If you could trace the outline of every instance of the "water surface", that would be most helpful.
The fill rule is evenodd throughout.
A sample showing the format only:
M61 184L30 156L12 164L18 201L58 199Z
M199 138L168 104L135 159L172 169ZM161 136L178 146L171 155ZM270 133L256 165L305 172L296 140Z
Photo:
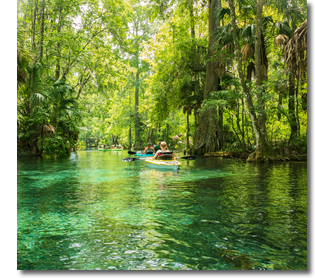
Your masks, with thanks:
M18 158L17 173L18 199L18 229L17 233L18 247L18 269L40 269L123 270L182 270L295 269L307 269L307 163L272 163L261 165L249 164L242 161L217 158L200 158L194 161L181 160L182 166L179 171L164 171L148 168L143 160L131 162L123 162L121 158L130 156L127 151L117 152L103 152L91 150L74 153L68 158Z

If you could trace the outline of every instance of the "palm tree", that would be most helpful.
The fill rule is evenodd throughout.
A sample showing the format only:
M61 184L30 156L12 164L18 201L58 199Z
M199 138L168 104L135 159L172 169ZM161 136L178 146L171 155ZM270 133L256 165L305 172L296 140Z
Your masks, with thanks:
M46 104L48 109L49 109L52 116L52 122L57 129L58 122L58 118L62 116L70 117L75 116L80 118L81 116L79 112L78 107L77 100L73 97L74 91L71 85L66 83L64 79L60 79L41 93L34 93L32 100L35 102L39 100L43 100L43 103Z
M44 138L56 133L58 128L59 133L65 134L66 137L77 137L77 132L73 124L76 120L82 118L78 108L77 100L73 97L74 93L72 86L66 83L64 79L60 79L51 86L44 90L39 92L34 92L30 99L33 108L29 117L36 119L36 125L33 130L37 130L38 135L41 139L41 147Z
M305 20L294 32L291 38L285 46L284 51L284 57L287 68L289 68L294 76L298 74L299 72L303 74L306 73L307 61L307 20Z

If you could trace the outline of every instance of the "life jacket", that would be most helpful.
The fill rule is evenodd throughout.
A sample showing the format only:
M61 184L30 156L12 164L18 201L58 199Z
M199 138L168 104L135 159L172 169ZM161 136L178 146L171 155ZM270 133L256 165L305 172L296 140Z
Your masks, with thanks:
M169 151L165 151L167 152L159 152L157 157L155 158L158 160L173 160L173 153Z
M154 152L154 150L152 149L148 149L146 152L146 154L153 154Z

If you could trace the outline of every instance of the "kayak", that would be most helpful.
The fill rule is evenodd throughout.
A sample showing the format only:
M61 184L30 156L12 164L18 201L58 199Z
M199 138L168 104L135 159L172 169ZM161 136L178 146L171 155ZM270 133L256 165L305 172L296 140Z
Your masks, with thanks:
M181 163L174 158L173 160L156 160L158 159L153 160L153 158L148 158L144 161L146 162L148 166L160 169L167 169L174 170L178 170L181 165Z
M152 157L156 154L144 154L139 151L139 152L136 153L136 156L143 157Z
M97 149L100 151L121 151L124 149Z

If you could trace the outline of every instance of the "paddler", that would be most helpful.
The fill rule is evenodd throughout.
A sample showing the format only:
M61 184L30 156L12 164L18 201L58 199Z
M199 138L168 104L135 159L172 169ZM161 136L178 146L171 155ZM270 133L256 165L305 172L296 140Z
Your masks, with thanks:
M147 146L148 147L145 147L144 151L141 153L146 154L154 154L155 152L154 147L153 149L152 143L149 142Z
M152 160L155 160L159 152L165 152L167 150L167 146L166 142L163 141L158 143L160 143L160 149L158 150L157 151L155 155Z
M157 145L154 147L155 151L156 152L161 149L160 146L161 142L159 142L158 145Z
M160 147L161 143L160 141L157 146L154 147L155 152L158 152L156 151L161 150L161 145ZM166 149L167 151L167 147L166 145ZM165 142L164 141L164 143L165 143Z

